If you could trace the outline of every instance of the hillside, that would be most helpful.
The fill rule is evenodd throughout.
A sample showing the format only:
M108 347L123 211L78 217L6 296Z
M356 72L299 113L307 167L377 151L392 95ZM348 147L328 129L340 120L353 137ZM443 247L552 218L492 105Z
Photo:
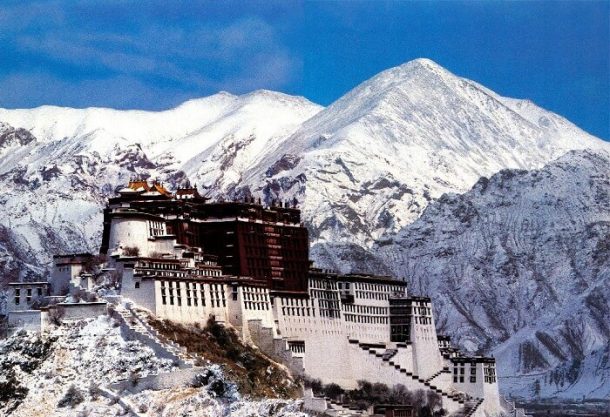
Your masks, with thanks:
M175 360L159 357L154 349L125 335L117 323L106 315L94 319L66 323L42 336L22 332L0 342L0 414L13 417L56 416L96 416L119 415L151 416L190 415L195 411L211 417L231 416L254 417L305 417L299 410L299 403L292 400L247 398L237 391L237 386L224 372L225 368L213 363L202 368L199 374L194 373L184 381L184 369ZM148 390L149 379L169 374L164 380L167 386ZM260 383L261 390L267 383ZM121 391L125 385L130 389Z
M473 352L490 352L497 357L502 390L527 397L533 396L536 379L541 386L541 396L606 398L610 393L610 217L610 154L600 152L574 151L538 170L503 170L489 178L481 178L470 191L463 194L447 194L428 206L419 219L399 232L394 239L377 245L373 252L398 275L407 277L413 292L431 294L434 301L440 330L451 335L457 343Z

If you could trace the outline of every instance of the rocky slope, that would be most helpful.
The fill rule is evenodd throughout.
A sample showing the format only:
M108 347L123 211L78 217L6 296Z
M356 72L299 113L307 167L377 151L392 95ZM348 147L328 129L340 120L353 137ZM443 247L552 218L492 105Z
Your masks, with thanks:
M494 354L498 359L501 385L504 390L527 397L534 396L536 384L543 396L606 398L610 392L610 154L603 152L573 151L539 170L503 170L489 178L482 177L469 192L462 194L446 194L428 206L420 218L400 231L392 240L378 244L372 252L397 275L407 277L413 292L433 296L439 329L450 334L458 344L473 352Z
M312 241L312 255L318 265L347 271L354 270L394 273L411 278L414 271L393 265L404 249L404 230L419 217L426 207L446 193L465 193L480 179L507 168L527 170L538 169L571 149L609 149L608 144L585 133L566 120L527 101L504 98L478 84L454 75L429 60L419 59L378 74L324 109L302 98L266 91L237 96L224 93L187 102L177 108L161 112L121 111L109 109L69 109L49 106L23 110L0 110L0 266L2 281L45 275L53 252L96 250L101 238L101 210L107 197L131 176L156 177L174 186L189 179L212 197L255 195L265 200L298 198ZM484 336L476 335L476 346L492 348ZM478 292L477 304L485 305L487 299ZM493 333L518 332L518 326ZM594 267L584 265L588 275Z
M13 417L56 416L116 416L133 414L139 416L173 416L204 415L212 417L232 416L255 417L307 417L299 411L299 403L292 400L250 400L241 397L233 383L226 378L220 367L211 364L206 370L208 382L192 385L179 383L179 374L176 378L176 386L158 390L141 389L134 392L117 392L111 384L126 380L135 387L147 376L178 372L176 365L171 360L158 358L150 347L133 340L126 340L119 329L108 316L101 316L96 319L67 323L42 336L22 332L0 342L0 414ZM133 412L127 413L126 406Z

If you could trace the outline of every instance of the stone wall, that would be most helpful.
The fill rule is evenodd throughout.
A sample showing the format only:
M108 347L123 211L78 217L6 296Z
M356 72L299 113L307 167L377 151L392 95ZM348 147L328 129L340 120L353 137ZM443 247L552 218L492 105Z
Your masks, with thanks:
M42 315L40 310L23 310L19 311L14 311L9 314L8 318L8 322L9 328L22 328L29 331L33 331L40 332L43 327L42 319Z
M62 304L50 307L50 309L59 307L63 308L65 313L63 317L64 320L77 320L81 319L98 317L107 313L107 304L104 300L100 302L72 303Z
M180 364L183 362L179 356L171 352L161 344L156 341L150 336L144 333L140 333L131 327L122 320L120 328L122 337L126 340L135 340L151 348L157 357L165 359L168 359Z
M134 380L124 380L108 386L116 392L122 392L127 391L131 393L136 394L146 390L160 390L169 389L177 387L186 387L191 385L196 375L202 373L205 368L201 367L193 367L165 373L150 375Z
M294 375L303 375L305 372L303 359L303 355L296 355L288 348L286 339L275 336L272 328L265 326L263 320L257 319L248 321L248 329L252 342L256 345L266 354L275 360L287 366Z

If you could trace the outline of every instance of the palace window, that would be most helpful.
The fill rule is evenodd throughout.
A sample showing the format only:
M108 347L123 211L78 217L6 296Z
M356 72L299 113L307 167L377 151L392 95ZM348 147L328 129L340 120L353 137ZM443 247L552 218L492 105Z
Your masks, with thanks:
M465 373L465 364L461 363L463 364L456 364L454 365L453 374L453 382L456 383L464 383Z
M294 353L305 353L305 345L304 341L289 341L288 344L290 350Z
M152 238L152 236L156 236L163 235L164 233L164 224L163 222L155 221L150 221L148 222L149 230L149 234Z
M191 294L190 283L186 282L188 283L185 283L186 288L187 306L189 306L190 307L192 303L191 298Z
M171 281L169 281L169 291L170 305L174 305L174 297L173 286L173 282Z
M15 304L18 305L20 304L20 289L16 288L15 291Z
M161 281L161 290L160 288L162 300L162 304L165 305L167 304L166 289L165 284L166 286L165 281Z
M496 381L495 364L491 363L493 364L485 364L484 369L484 379L485 383L495 383Z
M192 283L192 294L193 306L197 307L198 305L198 296L197 285L196 283Z

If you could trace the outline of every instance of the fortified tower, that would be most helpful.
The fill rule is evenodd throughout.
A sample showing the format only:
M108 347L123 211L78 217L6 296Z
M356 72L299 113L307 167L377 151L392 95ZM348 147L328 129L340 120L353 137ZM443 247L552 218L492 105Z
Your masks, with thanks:
M147 181L133 180L127 186L119 191L119 196L110 199L107 207L104 211L104 224L103 239L100 252L104 254L128 254L151 257L174 253L176 247L188 251L192 248L201 248L206 254L215 255L225 274L237 276L244 276L266 281L270 290L279 294L306 293L309 264L308 234L300 219L300 211L293 205L278 202L266 207L250 198L240 201L211 203L199 195L195 187L179 188L175 194L169 193L158 181L149 185Z
M410 345L412 349L413 370L424 379L433 375L443 367L443 359L439 347L430 298L426 297L407 297L390 299L390 337L392 342Z

